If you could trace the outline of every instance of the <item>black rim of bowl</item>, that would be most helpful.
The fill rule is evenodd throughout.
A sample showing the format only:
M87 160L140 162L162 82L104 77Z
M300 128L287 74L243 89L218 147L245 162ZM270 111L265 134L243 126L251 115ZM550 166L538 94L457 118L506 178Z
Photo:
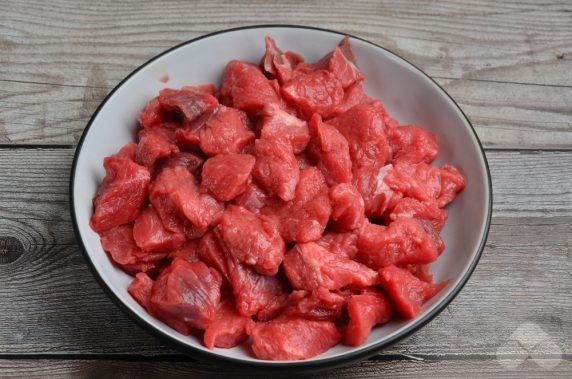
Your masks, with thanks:
M456 102L439 84L423 71L411 62L395 53L381 46L359 37L349 34L323 28L309 26L288 24L264 24L245 26L217 31L192 39L177 45L155 56L137 68L117 84L101 103L93 114L84 130L76 148L72 165L69 190L70 196L70 206L73 228L81 249L95 278L108 296L141 327L160 339L169 343L190 356L201 359L223 361L230 364L248 369L269 369L276 368L282 370L314 370L327 369L346 364L369 357L418 331L447 307L463 288L472 274L483 252L490 228L492 213L492 182L489 167L484 150L471 122ZM318 361L297 361L282 363L260 360L247 361L240 359L203 351L174 339L168 335L150 325L142 319L116 296L99 274L92 261L83 243L79 229L74 206L74 182L78 159L85 139L93 123L100 111L117 90L135 74L155 60L179 48L203 39L217 35L247 29L260 29L262 28L286 28L315 30L350 37L364 42L383 50L407 63L419 73L435 84L452 102L462 115L472 131L482 156L486 170L488 181L489 199L486 223L477 253L470 265L455 288L427 314L415 321L403 331L383 341L355 351L346 353L341 356L322 359Z

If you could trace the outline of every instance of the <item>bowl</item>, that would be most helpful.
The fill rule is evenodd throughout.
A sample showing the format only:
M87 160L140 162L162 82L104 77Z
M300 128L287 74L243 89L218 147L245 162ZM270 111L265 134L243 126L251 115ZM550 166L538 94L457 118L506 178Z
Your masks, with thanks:
M227 62L233 58L257 62L264 53L264 36L272 36L283 50L295 50L309 61L316 60L332 49L345 34L319 28L284 25L265 25L237 28L213 33L183 43L164 52L145 63L125 78L111 91L92 116L79 142L73 162L70 186L72 219L77 237L94 274L105 291L127 313L146 329L195 358L210 358L243 366L286 370L319 369L331 367L368 357L417 331L442 311L462 289L474 270L484 247L490 225L492 197L490 174L483 149L471 124L454 100L431 78L406 60L386 49L358 37L349 36L360 67L366 76L365 89L370 96L381 99L393 116L402 124L413 123L424 127L435 134L441 147L436 164L448 163L457 166L466 178L467 187L448 208L449 219L442 234L447 249L430 268L436 281L449 280L447 287L423 306L421 315L409 321L394 321L374 329L365 344L359 347L348 347L340 344L321 355L304 361L264 361L253 358L243 345L230 349L206 349L196 337L182 335L148 314L127 292L131 277L113 265L101 246L99 237L89 226L93 197L105 173L102 164L103 159L134 138L137 114L162 88L213 82L217 83Z

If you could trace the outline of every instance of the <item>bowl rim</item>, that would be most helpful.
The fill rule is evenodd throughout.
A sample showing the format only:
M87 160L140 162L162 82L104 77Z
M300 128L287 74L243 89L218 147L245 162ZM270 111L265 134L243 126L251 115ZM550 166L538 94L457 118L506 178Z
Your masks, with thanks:
M167 343L187 355L201 359L220 362L252 370L280 368L281 372L300 371L312 371L329 369L367 358L415 333L441 313L453 300L460 292L466 284L474 271L482 255L489 233L492 215L493 193L490 169L483 146L471 122L455 100L432 78L417 66L401 56L375 43L354 35L325 28L304 25L290 24L255 24L220 30L205 34L178 44L158 54L139 66L119 82L107 95L99 105L89 120L77 144L74 154L71 170L69 188L69 196L71 219L76 239L92 273L101 287L107 295L121 309L142 328L162 341ZM263 29L280 28L303 29L326 32L359 40L382 50L406 63L415 71L430 80L449 99L464 118L474 137L483 160L487 178L488 202L486 212L486 221L476 254L455 288L426 315L416 320L401 332L389 338L367 347L348 352L340 356L325 358L318 361L307 361L275 362L263 360L246 360L239 358L226 356L211 352L202 351L190 345L179 342L142 319L117 297L99 274L82 240L74 204L74 185L78 161L84 142L93 123L101 110L115 93L120 88L133 76L151 63L174 50L193 43L216 35L230 33L247 29Z

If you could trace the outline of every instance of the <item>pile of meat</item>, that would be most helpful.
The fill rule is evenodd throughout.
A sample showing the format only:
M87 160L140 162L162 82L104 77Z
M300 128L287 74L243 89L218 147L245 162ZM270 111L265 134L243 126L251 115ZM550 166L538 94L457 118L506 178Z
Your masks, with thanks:
M453 166L431 166L438 152L437 139L428 131L415 125L401 125L389 115L381 102L364 94L363 79L347 37L333 51L315 63L306 63L297 53L280 51L271 38L266 37L266 53L259 65L235 60L228 63L218 88L211 84L162 90L140 113L138 139L103 161L107 174L94 199L91 227L100 234L103 248L120 268L135 276L128 292L152 315L182 334L202 337L205 346L229 348L248 340L255 357L268 360L301 360L321 354L339 342L355 347L365 343L372 328L393 318L412 319L420 312L422 305L444 286L433 282L427 267L445 250L440 234L447 217L446 207L464 187L464 178Z

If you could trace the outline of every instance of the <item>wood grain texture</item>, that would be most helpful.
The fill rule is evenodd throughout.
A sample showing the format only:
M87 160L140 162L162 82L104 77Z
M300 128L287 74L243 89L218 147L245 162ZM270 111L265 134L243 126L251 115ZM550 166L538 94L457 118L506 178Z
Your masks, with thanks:
M479 377L512 378L535 377L548 375L553 378L569 378L572 364L569 360L558 361L554 360L526 360L514 368L508 369L495 360L485 360L450 361L434 360L380 360L366 361L327 372L311 374L296 374L296 378L313 379L329 378L350 379L390 377L395 378L427 377L450 378L459 378L459 372L465 377ZM202 363L173 361L160 362L140 362L101 360L0 360L0 375L4 378L16 378L24 376L28 378L75 378L79 377L88 378L104 377L109 378L183 378L206 379L221 377L232 379L246 377L243 372ZM249 373L248 378L283 378L284 376L269 375L269 373Z
M363 1L358 2L302 1L272 2L257 0L242 2L209 1L129 2L102 1L97 3L62 0L52 2L47 6L39 0L24 2L11 0L0 3L0 144L73 144L77 141L89 117L109 90L136 67L169 47L206 33L231 27L264 23L291 23L331 28L363 37L388 48L416 64L442 84L458 101L475 125L487 148L568 149L572 146L572 111L569 105L572 101L572 9L557 2L520 4L483 0L469 4L459 0L437 2Z
M279 3L257 0L241 2L176 0L158 3L150 1L130 1L116 2L109 0L97 2L60 0L51 2L49 6L39 0L21 2L10 0L2 2L4 49L11 52L2 58L1 79L67 84L83 83L94 62L100 62L109 67L109 78L118 80L124 76L123 69L128 68L166 48L201 34L226 28L252 24L289 23L326 27L362 36L393 50L423 67L433 76L481 79L559 85L572 85L572 74L568 69L572 43L570 36L572 31L570 6L559 1L535 2L497 2L490 0L467 3L461 0L451 0L436 2L413 1L407 2L369 0L351 3L339 1L284 1ZM37 65L41 60L43 70Z
M569 279L571 269L572 204L570 179L562 174L572 163L572 152L524 154L509 152L488 152L495 189L494 219L486 250L473 277L455 301L438 317L411 338L382 353L386 355L401 353L425 356L457 357L467 355L493 357L501 344L524 322L534 322L553 337L565 354L572 354L572 283ZM0 176L8 185L0 186L0 237L13 237L22 243L25 253L12 263L0 265L0 323L0 355L29 354L132 354L156 355L177 353L141 330L105 296L89 271L76 243L69 218L67 187L72 151L63 149L0 149Z

